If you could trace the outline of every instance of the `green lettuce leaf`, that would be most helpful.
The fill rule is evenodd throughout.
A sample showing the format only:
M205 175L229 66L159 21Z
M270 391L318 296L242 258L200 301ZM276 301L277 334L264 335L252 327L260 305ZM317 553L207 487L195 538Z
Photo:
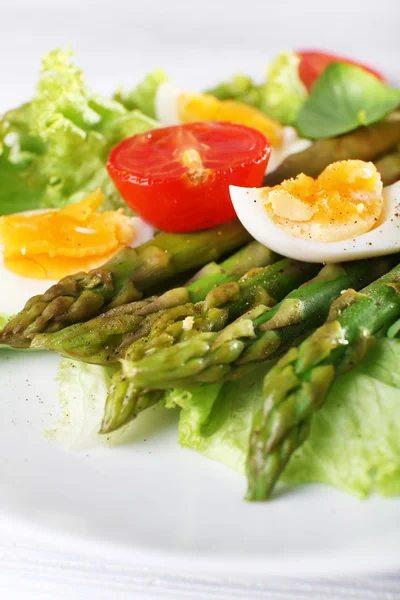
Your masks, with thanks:
M210 94L221 100L237 100L255 107L260 108L260 86L257 86L251 78L243 74L234 74L230 80L220 83L215 87L206 91L205 93Z
M329 483L347 491L363 497L374 491L384 495L400 494L400 340L381 339L375 345L362 362L355 370L340 377L331 392L327 404L315 417L312 423L310 439L296 452L285 473L285 480L291 483L314 481Z
M6 215L21 211L34 209L39 206L41 201L40 194L38 189L32 189L16 165L11 162L4 156L0 155L0 213Z
M266 83L260 88L260 109L267 114L282 124L287 125L293 125L296 121L298 114L304 103L308 95L306 88L299 78L298 67L300 60L298 56L292 52L284 52L277 57L271 64L268 70Z
M284 125L293 125L302 106L308 94L307 90L299 78L298 71L299 58L294 52L283 52L269 65L266 83L258 85L248 76L241 74L233 75L232 79L221 83L207 92L222 100L231 99L240 101L255 107L274 119Z
M244 472L244 464L247 451L253 413L255 408L261 401L263 378L269 368L269 364L263 364L255 367L250 373L236 381L223 384L201 385L195 386L185 389L175 389L167 391L165 397L165 403L168 408L176 406L181 408L179 424L179 442L182 446L195 449L208 457L219 461L240 472Z
M138 419L113 432L106 435L97 434L102 422L104 407L111 379L118 366L104 367L65 359L60 362L57 379L59 386L58 396L60 412L60 417L53 425L44 432L44 436L51 441L56 443L69 450L95 449L99 447L121 445L126 446L144 439L153 428L163 428L169 422L173 422L176 426L176 418L175 411L165 411L162 406L155 407L139 415Z
M157 69L148 74L142 82L134 89L130 91L126 91L124 88L120 88L113 98L120 103L129 111L137 109L146 115L152 118L156 118L155 109L155 99L157 90L160 84L169 80L168 76L162 69Z
M104 406L111 378L116 369L115 367L103 367L65 359L61 361L58 373L60 418L50 428L45 431L45 437L68 449L81 449L101 445L111 445L120 439L124 432L124 428L106 436L97 435L101 423Z
M31 102L6 113L0 121L0 146L1 172L6 178L6 187L15 194L15 201L11 200L7 189L2 190L0 197L0 214L43 207L60 207L79 200L99 186L108 198L103 208L113 208L124 204L107 173L105 165L110 149L124 138L157 127L157 123L137 110L130 111L119 102L93 94L85 84L81 72L71 61L72 51L55 50L44 57L36 94Z
M382 119L400 105L400 90L394 88L381 82L374 76L361 68L342 63L333 63L327 67L312 88L310 95L299 112L296 125L301 136L313 139L327 138L343 134L363 125L369 125Z
M372 492L388 495L400 494L400 341L383 338L378 340L361 363L352 371L339 377L332 389L324 406L314 417L309 439L294 455L282 478L292 484L319 482L330 484L362 497ZM262 380L268 366L260 365L251 373L239 381L218 386L199 386L185 390L171 390L167 396L167 406L177 405L182 407L179 427L181 444L195 449L209 457L218 460L243 473L253 412L262 400Z

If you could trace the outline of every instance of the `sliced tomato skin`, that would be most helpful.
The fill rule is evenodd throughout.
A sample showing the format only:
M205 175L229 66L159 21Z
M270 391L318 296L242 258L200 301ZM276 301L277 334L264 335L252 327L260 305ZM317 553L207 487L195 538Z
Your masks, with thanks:
M312 50L306 50L302 51L297 51L297 55L300 57L299 70L299 76L309 92L315 82L330 63L339 62L359 67L370 73L382 81L385 81L384 76L373 68L353 60L333 54L329 53Z
M161 164L169 158L164 153L160 159L161 163L155 167L153 150L149 142L152 132L128 138L113 149L108 160L107 169L122 198L137 214L157 228L168 232L189 232L210 228L230 220L236 216L229 194L229 185L237 185L245 187L259 187L263 181L271 150L271 146L263 134L246 126L230 123L200 122L154 130L154 137L171 134L170 164ZM204 169L191 171L177 163L175 156L178 148L172 141L178 140L182 131L199 138L199 152L204 161ZM249 151L229 165L226 154L239 137L251 140ZM138 169L134 168L135 150L143 143L148 143L149 161L150 168L146 169L142 159ZM124 156L129 158L129 168L124 168ZM166 173L163 177L163 166ZM211 157L207 160L209 152Z

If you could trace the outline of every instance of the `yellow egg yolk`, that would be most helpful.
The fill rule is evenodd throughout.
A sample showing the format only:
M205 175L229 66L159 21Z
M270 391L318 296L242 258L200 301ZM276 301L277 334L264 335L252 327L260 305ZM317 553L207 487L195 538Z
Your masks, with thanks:
M197 94L190 92L184 92L179 95L177 103L179 120L183 123L208 120L232 122L248 126L258 130L265 135L273 147L279 148L283 142L283 128L279 123L268 117L257 109L238 101L230 100L220 100L209 94Z
M333 163L326 168L317 179L301 174L294 179L287 180L276 186L262 189L261 196L263 204L272 220L290 235L315 241L332 242L351 238L370 231L378 221L383 209L382 183L380 175L373 163L359 160L346 160Z
M123 214L122 210L103 212L96 212L104 200L103 194L98 190L79 202L58 210L6 216L0 218L0 240L3 247L4 265L7 269L21 276L37 279L59 279L67 275L80 271L87 271L102 264L116 253L118 249L132 242L135 234L130 218Z

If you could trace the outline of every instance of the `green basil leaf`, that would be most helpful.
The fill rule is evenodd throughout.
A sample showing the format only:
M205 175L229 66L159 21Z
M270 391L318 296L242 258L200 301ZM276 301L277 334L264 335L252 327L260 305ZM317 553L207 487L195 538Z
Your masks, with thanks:
M400 104L400 91L379 81L376 77L358 67L340 63L333 63L326 68L314 85L309 96L300 111L297 120L297 128L301 136L313 139L333 137L345 133L363 125L369 125L382 119Z

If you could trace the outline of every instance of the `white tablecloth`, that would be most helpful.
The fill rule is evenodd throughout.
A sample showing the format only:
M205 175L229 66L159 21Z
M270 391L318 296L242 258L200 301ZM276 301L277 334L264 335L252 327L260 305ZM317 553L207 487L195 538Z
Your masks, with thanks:
M218 578L172 572L153 571L127 563L118 562L104 552L103 556L98 554L94 557L71 546L64 546L44 540L29 538L23 535L0 530L0 597L5 600L56 600L64 598L91 600L127 600L133 598L143 600L280 600L398 600L400 596L400 574L389 574L377 577L368 577L308 579L274 578L265 581L238 577L232 578Z

